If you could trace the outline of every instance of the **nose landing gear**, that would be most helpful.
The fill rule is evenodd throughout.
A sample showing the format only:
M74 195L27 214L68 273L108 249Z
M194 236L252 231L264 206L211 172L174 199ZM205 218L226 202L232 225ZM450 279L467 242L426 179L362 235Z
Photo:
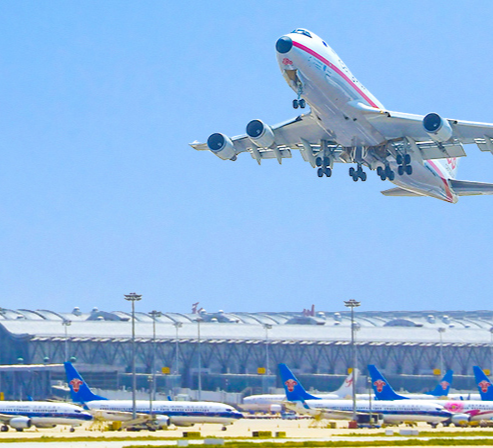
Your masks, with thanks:
M306 107L306 102L301 96L303 92L303 86L301 82L302 81L298 81L298 86L297 99L293 100L293 108L296 109L299 107L303 109Z

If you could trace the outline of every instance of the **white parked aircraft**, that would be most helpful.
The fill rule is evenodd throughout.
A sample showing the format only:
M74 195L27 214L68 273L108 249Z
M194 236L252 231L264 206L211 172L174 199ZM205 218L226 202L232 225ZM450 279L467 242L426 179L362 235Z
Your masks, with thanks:
M453 203L457 202L459 196L493 194L493 184L456 180L458 158L466 155L462 144L476 144L481 151L493 152L493 124L469 122L443 118L434 112L424 116L388 111L353 75L344 63L326 42L312 32L300 28L278 39L276 46L278 63L285 79L297 95L292 106L303 108L308 104L311 112L272 127L257 119L247 124L246 134L231 138L221 133L213 133L205 143L194 142L190 145L197 150L209 150L223 160L235 160L240 153L247 152L260 164L263 159L276 159L280 164L283 158L291 158L291 150L299 150L304 160L317 169L318 177L330 177L335 163L355 163L357 168L351 167L348 172L354 181L368 179L364 167L375 170L381 179L393 182L398 187L381 192L387 196L427 196Z
M286 398L285 394L263 394L261 395L256 395L248 396L243 399L243 404L240 406L242 410L253 412L263 411L264 412L280 412L282 409L282 405ZM333 392L317 394L317 398L328 400L344 399L352 397L352 389L353 375L351 372L345 379L340 388ZM356 382L358 378L359 371L356 371Z
M152 401L152 414L149 401L140 400L136 401L137 420L133 420L133 404L131 400L110 400L94 394L73 365L69 362L64 363L68 384L71 392L72 402L81 403L97 418L110 421L121 421L128 425L141 425L160 428L167 426L171 423L177 426L192 426L197 423L213 423L227 426L244 416L231 406L220 403L210 402L162 401Z
M3 424L0 429L3 432L8 431L9 426L19 431L29 428L32 426L39 428L52 428L58 425L67 425L73 428L93 419L93 416L79 407L71 404L36 401L25 402L15 401L0 401L0 420Z

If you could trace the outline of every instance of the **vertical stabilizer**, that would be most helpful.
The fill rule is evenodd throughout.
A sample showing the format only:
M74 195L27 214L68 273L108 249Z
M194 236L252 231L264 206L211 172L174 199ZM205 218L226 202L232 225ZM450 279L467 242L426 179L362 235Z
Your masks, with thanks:
M372 382L372 386L377 400L401 400L408 398L397 394L390 385L389 383L376 367L375 365L368 365L368 370L370 374Z
M448 370L442 379L435 388L435 389L431 391L426 393L428 395L438 397L444 397L448 396L449 391L452 384L453 378L453 370Z
M69 385L72 401L75 403L84 403L92 401L103 400L107 400L106 398L96 395L91 391L87 384L75 368L70 362L65 362L64 365L67 379L68 387Z
M307 393L299 381L291 371L285 364L282 363L278 365L281 378L286 395L288 401L300 401L302 402L306 400L320 399L308 393Z
M359 374L359 370L355 368L354 373L354 379L353 376L353 372L350 373L346 378L340 388L333 392L335 394L341 398L342 399L349 397L352 397L353 391L353 379L357 384Z
M487 401L493 401L493 389L492 384L481 368L477 366L473 366L473 369L476 382L482 400Z

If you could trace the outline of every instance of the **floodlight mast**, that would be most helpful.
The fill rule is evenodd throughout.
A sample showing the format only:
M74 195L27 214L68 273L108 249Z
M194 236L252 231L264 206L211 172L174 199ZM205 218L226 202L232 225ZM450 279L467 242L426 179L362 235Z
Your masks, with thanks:
M136 417L136 382L135 359L135 302L142 300L142 295L139 295L134 292L124 296L125 300L130 301L132 305L132 359L132 417L135 421Z
M355 342L355 336L354 313L354 308L358 307L362 304L354 299L352 299L348 301L344 301L344 305L351 309L351 339L352 361L352 401L353 405L352 416L352 420L355 421L357 420L356 411L356 374L356 366L357 362Z
M153 337L152 342L153 340L152 363L152 370L150 390L150 413L152 416L153 408L153 402L156 398L156 319L164 313L154 310L148 314L153 317Z

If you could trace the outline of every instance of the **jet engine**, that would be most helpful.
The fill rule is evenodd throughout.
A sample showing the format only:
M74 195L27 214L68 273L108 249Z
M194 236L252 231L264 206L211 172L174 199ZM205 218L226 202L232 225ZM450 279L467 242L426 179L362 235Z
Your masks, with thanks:
M27 417L14 417L9 421L9 425L13 428L17 430L30 428L32 425L31 419Z
M282 410L282 406L278 404L273 404L271 405L270 406L270 412L274 414L276 413L280 413Z
M158 428L162 428L170 426L169 425L170 421L169 417L162 415L157 415L154 420L155 424Z
M219 133L215 133L208 137L207 144L210 151L214 154L220 158L224 160L230 160L236 158L237 152L230 138L223 134Z
M444 119L435 113L428 113L423 119L423 126L425 130L432 139L437 142L446 142L450 140L453 135L453 131L448 121Z
M454 425L459 426L463 426L467 424L470 420L471 416L468 414L455 414L451 417L451 421Z
M275 138L274 133L272 129L269 125L265 124L260 120L253 120L249 122L246 128L246 132L250 140L257 146L261 148L268 148L275 142Z

